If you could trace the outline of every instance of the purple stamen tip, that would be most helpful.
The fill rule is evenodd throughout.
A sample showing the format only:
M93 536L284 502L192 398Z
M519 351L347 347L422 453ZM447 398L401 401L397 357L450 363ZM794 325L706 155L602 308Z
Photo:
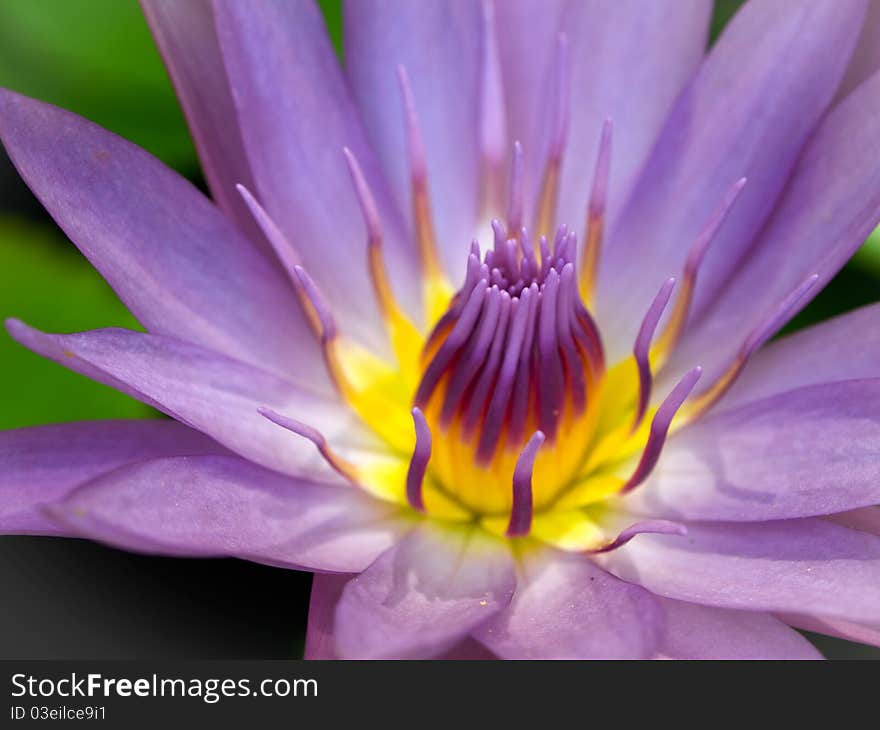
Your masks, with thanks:
M356 483L350 466L334 454L329 447L326 439L322 433L313 427L303 422L283 415L267 407L258 407L257 412L271 422L311 442L317 449L328 465L338 473L350 481Z
M658 461L670 427L675 416L682 405L693 389L702 374L702 368L698 366L686 373L667 396L656 411L651 425L648 439L639 462L634 472L622 488L621 493L629 492L645 481Z
M623 546L640 534L649 534L674 535L682 537L687 536L687 529L685 525L676 522L664 520L645 520L634 524L622 530L616 538L605 546L589 551L593 553L606 553L617 549Z
M381 240L381 223L377 205L358 161L356 157L348 147L344 147L343 151L355 191L367 229L370 240L374 242Z
M425 509L423 497L423 482L432 451L432 437L430 428L421 410L415 406L412 411L416 437L416 441L406 478L406 494L408 502L412 508L424 513Z
M517 537L529 535L533 516L533 500L532 479L535 459L540 448L546 439L542 431L536 431L529 440L521 452L516 463L513 476L513 503L509 522L506 533L507 537Z
M318 319L321 329L321 340L326 343L334 339L337 333L336 325L330 308L320 291L318 287L305 270L297 264L293 269Z
M641 325L634 344L633 355L638 368L639 378L639 397L633 429L637 428L643 418L649 402L653 381L650 365L650 348L656 329L670 299L672 291L675 285L675 278L669 278L662 286L646 313Z

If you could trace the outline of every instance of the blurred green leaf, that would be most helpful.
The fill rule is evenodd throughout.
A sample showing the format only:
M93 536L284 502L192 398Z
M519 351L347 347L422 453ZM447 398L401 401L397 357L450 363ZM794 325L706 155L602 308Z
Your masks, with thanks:
M853 259L853 264L867 271L872 273L876 276L880 276L880 227L878 227L856 253ZM876 295L880 296L880 283L878 283Z
M195 153L171 84L136 0L1 0L0 5L0 85L77 112L145 148L185 174L194 174L198 169Z
M318 0L318 4L323 14L328 31L335 48L340 57L343 57L342 31L342 0Z
M60 234L48 225L38 225L8 216L0 217L0 313L3 319L13 316L41 329L64 332L111 326L141 329L135 320L100 276L72 246L60 244ZM27 350L15 343L4 330L0 338L0 429L52 422L107 418L134 418L148 416L156 412L124 395L72 372Z
M710 28L710 44L714 42L720 34L724 27L730 20L745 0L716 0L714 7Z

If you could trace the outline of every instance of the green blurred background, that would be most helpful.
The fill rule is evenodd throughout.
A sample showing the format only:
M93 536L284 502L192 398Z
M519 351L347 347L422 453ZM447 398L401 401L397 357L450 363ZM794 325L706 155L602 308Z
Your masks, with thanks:
M176 561L125 555L95 545L10 537L4 544L0 578L5 586L19 582L16 598L6 602L5 612L19 622L36 613L46 616L44 625L19 635L1 656L249 656L254 657L295 656L301 645L308 588L307 576L229 561ZM135 0L0 0L0 85L73 110L139 144L203 187L197 159L171 85ZM48 331L74 331L105 326L138 327L134 320L72 244L68 242L22 184L4 155L0 152L0 316L15 316ZM149 408L42 359L15 344L3 330L0 343L0 428L85 419L156 416ZM791 326L795 328L880 298L880 236L876 236ZM340 48L341 14L339 0L321 1L333 40ZM742 0L718 0L712 30L714 39ZM850 648L839 642L824 642L822 649L835 656L870 656L870 650ZM53 601L60 602L57 613L50 613ZM77 593L84 580L90 589Z

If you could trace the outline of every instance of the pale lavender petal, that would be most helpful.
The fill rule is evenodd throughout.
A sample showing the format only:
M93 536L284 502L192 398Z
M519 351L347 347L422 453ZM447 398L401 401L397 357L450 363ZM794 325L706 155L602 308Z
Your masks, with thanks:
M632 341L642 313L646 310L659 282L682 271L689 248L734 183L745 176L749 180L701 264L693 306L698 312L735 267L772 208L790 175L804 145L834 95L857 37L865 5L864 0L819 0L807 4L797 0L752 0L737 13L709 54L695 78L678 98L603 252L597 313L605 331L614 333L607 343L611 355L622 355ZM652 276L633 276L633 262L638 261L638 270Z
M525 552L519 561L516 592L509 606L475 631L475 636L503 659L624 659L647 658L654 654L662 635L663 613L654 596L639 586L623 582L601 569L585 556L546 549Z
M352 90L372 141L389 179L398 208L407 212L407 221L412 228L410 171L406 151L403 108L397 74L398 64L406 67L425 144L429 189L437 240L443 262L456 279L464 270L470 241L476 235L481 175L479 140L479 91L482 47L480 3L469 0L349 0L344 4L345 63Z
M846 381L802 387L704 418L680 430L667 443L657 468L646 484L624 500L627 509L639 514L682 520L760 521L825 515L880 503L880 379Z
M846 73L838 91L838 99L843 98L880 68L880 4L875 0L871 0L868 4L868 8L859 40Z
M335 660L340 658L336 651L333 630L336 607L346 584L354 576L346 574L314 573L312 582L304 654L305 660Z
M801 613L789 612L778 616L785 622L798 628L861 643L880 646L880 616L869 622L856 622L816 615L805 615ZM880 507L872 506L828 516L825 520L855 530L862 531L880 537Z
M337 650L344 658L428 658L442 654L509 603L516 583L513 561L506 544L471 526L443 526L425 523L399 544L382 555L366 571L349 582L337 607L335 629Z
M549 89L556 35L563 31L568 39L571 62L571 119L563 165L558 220L576 229L584 224L590 176L583 173L594 168L603 120L614 119L615 141L609 196L610 217L617 213L675 98L700 61L706 45L711 3L703 0L665 0L661 2L578 0L571 2L539 0L505 0L496 4L510 136L523 142L528 199L533 202L547 152Z
M211 436L235 452L266 467L293 474L319 474L331 480L333 473L310 443L273 424L258 413L258 408L265 406L300 418L324 433L334 446L363 446L364 430L350 411L337 400L315 394L267 372L192 344L170 338L119 329L108 329L65 335L44 334L17 321L9 321L7 325L12 336L23 345L75 371L118 389L161 410L176 419Z
M220 0L214 3L215 24L238 115L239 125L257 188L252 191L289 241L296 245L303 264L328 297L346 332L379 349L388 347L367 269L367 233L342 149L347 146L357 158L379 207L385 238L383 242L386 263L395 291L407 310L419 312L415 252L403 233L403 221L393 202L331 44L320 13L315 3L273 0L257 3Z
M74 490L65 500L46 509L76 534L130 550L194 556L233 556L277 566L335 572L357 572L367 567L376 556L393 544L405 527L396 506L375 499L349 486L329 485L280 475L233 456L185 456L142 461L114 470Z
M292 288L255 248L196 188L141 149L74 114L8 91L0 91L0 135L17 170L60 226L91 261L141 323L153 333L180 337L280 373L298 365L308 383L326 384L319 352Z
M46 518L40 509L44 504L61 499L77 486L115 468L141 460L166 456L223 453L224 449L204 435L173 421L159 420L115 420L49 425L0 432L0 532L11 534L65 534L58 524Z
M880 376L880 304L872 304L817 324L772 343L760 350L751 360L732 388L713 408L713 412L726 411L746 403L804 386L853 379L866 379Z
M801 612L832 617L858 623L871 623L880 615L880 538L819 519L806 519L759 523L689 523L687 537L656 535L643 535L620 549L605 555L601 563L622 579L639 584L659 595L700 604L736 609L776 612Z
M766 613L715 608L658 597L665 619L664 636L658 651L660 658L694 660L765 660L822 659L821 655L805 638L778 619Z
M214 199L222 210L232 217L242 230L274 260L273 254L235 189L237 183L252 187L252 177L238 126L237 117L215 30L210 0L140 0L144 14L163 57L188 122L204 173Z
M880 220L880 167L875 163L880 151L880 77L878 73L852 93L825 118L804 150L776 210L748 256L717 300L685 334L668 367L671 377L697 357L706 369L705 383L710 383L735 357L748 332L794 288L809 275L818 274L819 278L810 291L787 316L793 316L843 265L867 237ZM753 186L750 179L742 195Z

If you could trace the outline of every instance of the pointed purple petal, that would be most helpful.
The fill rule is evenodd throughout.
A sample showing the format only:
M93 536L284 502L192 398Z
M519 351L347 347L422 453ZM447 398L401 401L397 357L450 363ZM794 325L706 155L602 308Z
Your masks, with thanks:
M658 595L700 604L728 608L776 612L803 612L870 624L880 613L880 538L818 519L805 519L759 523L688 523L688 537L646 535L603 557L602 564L621 579L638 583Z
M172 0L140 0L147 21L162 55L186 116L204 173L218 206L232 218L248 236L268 254L273 254L235 191L236 183L252 187L253 181L238 126L237 117L216 34L210 0L189 0L183 3Z
M166 456L224 453L224 449L207 437L176 422L162 420L124 421L118 420L49 425L0 432L0 532L19 534L67 534L43 514L40 507L64 497L75 487L104 473L135 461Z
M232 556L278 566L335 572L356 572L365 569L373 559L394 542L403 528L395 506L375 500L348 486L333 486L284 476L235 457L205 456L164 458L134 463L103 475L73 491L63 502L50 506L51 514L81 536L99 540L122 548L156 553L202 556Z
M320 363L320 352L311 337L294 293L282 276L214 206L187 181L132 144L71 113L8 91L0 91L0 135L16 168L59 225L90 260L142 324L153 333L179 337L278 372L287 372L299 362L304 379L317 384L327 382Z
M36 352L88 377L116 388L161 410L176 419L211 436L235 452L267 467L294 474L323 474L329 479L338 479L308 442L280 429L257 412L261 405L305 418L335 443L351 445L364 434L351 412L336 400L314 394L262 370L197 346L170 338L118 329L108 329L65 335L44 334L15 320L6 323L14 339Z
M652 478L638 491L626 499L627 509L641 514L672 519L740 521L761 521L823 515L880 503L880 461L876 450L880 439L880 378L815 385L789 391L705 418L683 429L669 440Z

